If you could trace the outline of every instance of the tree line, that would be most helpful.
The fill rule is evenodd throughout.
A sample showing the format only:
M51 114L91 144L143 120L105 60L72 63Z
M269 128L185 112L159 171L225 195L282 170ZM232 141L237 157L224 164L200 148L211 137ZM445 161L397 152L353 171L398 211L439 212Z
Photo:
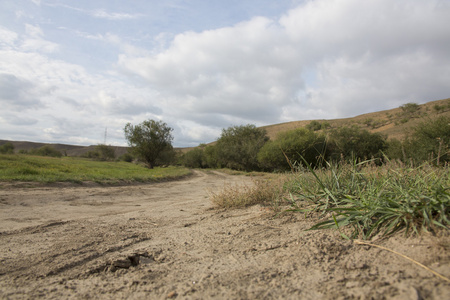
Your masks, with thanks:
M328 162L337 161L359 161L373 159L375 163L380 164L387 160L399 160L405 163L416 165L428 161L437 164L448 164L450 157L449 147L450 137L450 117L442 116L433 120L425 121L413 128L411 133L403 140L387 140L387 137L379 133L374 133L356 126L346 126L331 130L327 125L320 133L317 124L313 121L305 128L300 128L280 133L275 139L269 140L266 130L250 125L233 126L223 130L221 136L213 145L202 145L182 155L179 161L187 167L196 168L228 168L246 171L285 171L304 166L305 162L314 167L325 167Z
M177 164L192 168L226 168L245 171L285 171L305 167L306 163L315 168L326 167L327 163L352 160L357 161L372 159L379 164L387 160L398 160L412 165L416 165L428 161L438 165L448 164L450 159L450 116L442 116L419 123L403 140L389 139L382 134L374 133L356 126L347 126L333 129L327 122L312 121L308 126L280 133L275 139L270 140L266 131L251 124L230 127L223 130L216 142L209 145L203 144L183 154L176 152L172 145L172 128L162 121L148 120L137 125L127 124L124 128L125 137L130 147L129 152L118 159L130 162L138 160L150 168L163 165ZM97 145L94 150L86 153L85 157L100 160L116 160L114 150L111 146ZM48 146L30 150L26 154L61 157L62 153ZM7 154L14 153L14 147L10 142L0 146L0 153Z

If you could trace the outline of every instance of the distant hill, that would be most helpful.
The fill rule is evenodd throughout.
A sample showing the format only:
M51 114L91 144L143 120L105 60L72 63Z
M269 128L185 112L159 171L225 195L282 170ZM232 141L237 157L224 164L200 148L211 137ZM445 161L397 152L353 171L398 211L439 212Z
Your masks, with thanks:
M260 127L267 131L268 136L273 140L279 133L298 128L306 127L313 122L319 123L330 129L355 125L373 132L378 132L385 135L390 139L394 138L401 139L409 132L411 128L428 119L432 119L442 115L450 116L450 98L441 100L433 101L420 105L414 104L389 110L370 113L359 115L355 117L339 119L317 120L296 121ZM0 146L8 142L13 144L16 152L22 150L27 150L39 148L45 145L49 145L65 154L69 156L79 156L89 151L94 150L95 146L80 146L61 144L35 143L35 142L0 140ZM116 157L128 152L128 147L121 147L113 146L115 149ZM186 152L194 148L188 147L186 148L176 148L181 151Z
M93 145L89 146L82 146L62 144L42 143L31 142L25 141L16 141L0 140L0 146L6 143L11 142L15 148L15 152L22 150L28 151L32 149L37 149L46 145L50 146L59 151L64 155L71 156L80 156L84 154L89 151L93 151L96 146ZM111 146L115 149L115 153L117 157L122 155L128 152L128 147Z

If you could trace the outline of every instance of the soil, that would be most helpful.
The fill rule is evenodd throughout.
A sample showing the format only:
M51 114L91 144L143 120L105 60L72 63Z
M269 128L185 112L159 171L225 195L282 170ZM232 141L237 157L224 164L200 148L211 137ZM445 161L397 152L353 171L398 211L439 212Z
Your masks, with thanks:
M341 238L336 231L306 231L316 220L307 219L300 213L287 213L277 216L268 208L257 206L242 209L220 210L213 207L208 197L208 190L220 189L225 183L252 184L249 177L228 175L215 172L195 171L194 175L184 180L160 183L109 187L95 185L22 187L3 185L0 190L0 298L5 299L224 299L450 299L450 283L400 256L376 247L359 245ZM441 233L438 237L428 234L410 238L399 235L371 242L406 255L445 276L450 277L450 236Z

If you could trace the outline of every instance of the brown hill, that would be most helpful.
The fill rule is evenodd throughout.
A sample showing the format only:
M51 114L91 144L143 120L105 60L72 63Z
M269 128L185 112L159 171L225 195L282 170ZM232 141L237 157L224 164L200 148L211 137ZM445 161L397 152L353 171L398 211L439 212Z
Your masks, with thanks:
M420 105L414 104L405 104L398 108L371 113L356 116L350 118L323 120L318 120L296 121L260 127L266 129L268 136L273 140L279 133L298 128L307 126L313 122L317 122L329 128L336 128L355 125L373 132L377 132L385 135L390 139L401 139L416 125L426 120L435 118L442 115L450 116L450 98L441 100L433 101Z

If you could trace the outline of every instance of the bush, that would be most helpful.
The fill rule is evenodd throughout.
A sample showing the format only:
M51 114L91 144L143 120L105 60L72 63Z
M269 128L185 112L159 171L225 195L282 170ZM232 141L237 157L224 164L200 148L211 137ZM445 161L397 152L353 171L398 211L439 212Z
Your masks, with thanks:
M243 126L236 126L223 129L221 137L218 140L216 146L216 157L219 165L223 167L227 167L232 169L250 171L259 169L259 164L257 159L257 155L259 151L269 139L266 134L266 130L258 128L254 125L247 125Z
M29 151L29 154L34 155L42 156L57 157L62 157L62 153L59 151L48 145L46 145L37 149L33 149Z
M360 160L372 158L378 158L382 157L382 152L387 149L386 137L383 136L377 133L370 133L368 130L362 129L356 126L344 127L331 131L330 137L332 142L329 145L331 153L332 152L331 156L332 160L339 160L342 156L346 159L358 159Z
M201 168L205 166L203 162L203 149L201 148L195 148L184 154L183 155L181 159L182 163L185 167L192 168Z
M130 162L130 164L133 160L133 156L131 154L127 153L124 154L119 157L119 160L126 162Z
M95 147L95 151L99 153L99 159L102 160L108 161L113 160L115 160L115 151L114 147L105 145L104 144L100 144Z
M441 116L433 120L427 120L414 127L412 133L403 143L406 157L419 164L430 159L435 159L435 163L444 163L450 161L450 155L449 151L450 145L450 117L446 116Z
M403 113L408 115L412 115L419 111L420 110L420 106L416 103L407 103L399 107L402 109Z
M309 130L313 131L317 131L322 129L322 124L319 122L315 120L313 121L312 121L305 127Z
M4 144L5 145L0 146L0 153L3 154L13 154L14 152L14 145L12 143L8 142Z
M316 133L310 130L304 128L301 128L281 133L275 141L270 141L262 148L258 154L258 160L263 167L267 170L289 170L296 164L303 164L302 156L311 166L320 166L324 157L327 157L326 144L326 140L325 136Z
M203 154L202 161L205 167L214 168L220 168L221 166L219 162L217 151L217 147L213 145L208 145L210 146L206 146L203 150Z

